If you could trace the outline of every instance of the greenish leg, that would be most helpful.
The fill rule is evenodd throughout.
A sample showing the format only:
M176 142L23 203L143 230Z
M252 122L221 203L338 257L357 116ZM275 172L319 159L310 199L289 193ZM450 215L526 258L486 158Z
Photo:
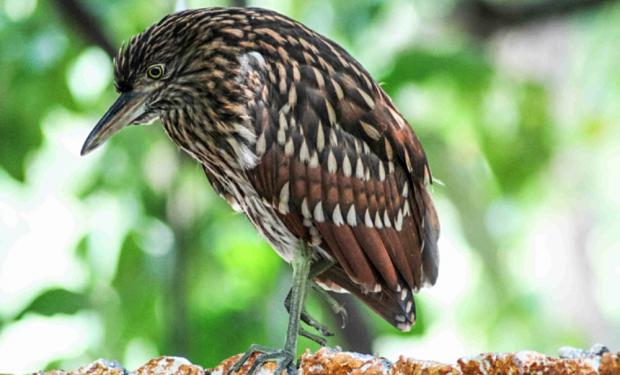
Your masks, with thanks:
M311 280L318 276L327 270L335 264L334 261L327 259L320 259L311 265L308 277L309 280Z
M300 332L300 319L304 304L307 290L308 277L310 272L311 258L311 250L305 243L301 243L300 250L291 263L293 268L293 278L292 287L290 293L290 299L289 320L287 334L284 349L280 350L275 350L256 345L252 345L244 355L227 373L237 372L254 352L262 352L256 359L248 374L252 374L258 369L267 361L275 361L279 364L275 373L279 374L283 369L287 369L287 373L292 374L296 374L296 369L293 365L297 347L297 339Z
M344 306L333 297L329 292L322 288L314 281L310 281L311 286L327 303L331 309L335 314L340 316L342 322L341 327L342 329L346 326L348 315L347 317L347 312Z
M324 346L327 341L323 338L326 336L333 336L333 333L324 325L319 322L310 315L302 305L302 309L300 317L301 321L305 323L309 326L317 330L320 334L320 336L315 335L305 331L300 331L299 334L316 342L320 345ZM319 288L313 280L314 278L333 266L334 262L327 259L322 259L312 264L308 275L308 286ZM292 288L285 299L284 304L287 311L290 313L291 294Z
M301 313L300 318L302 322L315 329L319 332L321 336L333 336L333 332L330 332L328 328L316 320L306 311L305 307L303 307ZM291 295L291 291L289 291L284 303L286 309L290 314ZM320 344L320 345L324 345L325 340L321 339L320 341L314 340L314 338L319 336L312 335L310 336L301 332L300 329L300 335L308 338ZM313 284L313 281L309 280L309 284Z
M286 340L284 350L290 357L288 363L280 362L275 373L278 374L285 368L292 369L294 374L294 369L290 365L296 353L297 347L297 342L300 326L300 319L301 313L304 308L305 299L307 291L307 285L311 262L311 249L305 243L301 243L301 253L292 261L293 271L293 283L291 291L291 303L289 313L289 321Z
M325 346L327 345L327 341L325 337L323 336L311 333L302 328L300 328L299 333L299 335L307 338L310 340L315 342L321 346Z
M332 260L323 259L312 264L308 277L308 286L312 287L327 303L331 310L341 318L341 327L345 328L347 320L347 313L343 305L338 302L331 294L319 286L313 279L334 265ZM308 313L304 306L301 313L301 321L318 331L320 335L311 334L307 331L301 332L300 330L300 335L318 343L320 345L324 346L326 342L325 337L333 336L333 334L327 327L316 320ZM286 310L290 311L290 302L291 294L290 290L284 302Z

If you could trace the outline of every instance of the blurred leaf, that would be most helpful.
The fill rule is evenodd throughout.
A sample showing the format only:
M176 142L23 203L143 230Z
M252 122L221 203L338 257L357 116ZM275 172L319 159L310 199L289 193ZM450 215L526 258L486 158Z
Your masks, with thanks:
M510 194L517 192L531 181L547 165L552 154L554 133L554 129L548 111L549 104L546 91L542 86L534 84L527 84L519 88L517 96L518 116L515 132L501 132L492 124L477 127L480 133L482 146L493 171L504 192Z
M43 139L40 123L49 109L56 105L74 108L65 80L65 68L76 52L76 47L68 44L55 18L46 17L46 22L39 22L44 12L48 11L46 2L36 9L35 16L17 24L11 32L0 29L0 114L0 166L18 181L24 181L27 159L32 152L41 146Z
M442 51L414 47L400 53L396 58L389 73L381 77L382 87L393 94L403 86L410 83L421 83L435 79L442 79L447 83L452 85L467 98L474 99L487 87L492 76L492 70L487 61L476 51L472 49L465 49L454 51Z
M63 368L63 359L56 359L56 360L49 362L45 367L44 371L51 371Z
M121 335L127 340L133 337L146 337L160 342L159 329L161 325L161 313L158 309L158 305L161 301L163 291L161 286L165 279L159 275L158 268L152 257L148 255L141 249L135 233L129 233L122 246L116 275L112 283L121 300L121 307L123 312L121 324Z
M78 258L82 260L86 260L88 253L88 236L86 235L81 238L75 248L75 253Z
M48 289L40 294L21 312L17 315L16 319L21 319L26 313L35 313L46 316L50 316L58 314L74 314L81 310L89 308L90 304L88 296L82 293L73 292L62 288L57 288L53 289Z

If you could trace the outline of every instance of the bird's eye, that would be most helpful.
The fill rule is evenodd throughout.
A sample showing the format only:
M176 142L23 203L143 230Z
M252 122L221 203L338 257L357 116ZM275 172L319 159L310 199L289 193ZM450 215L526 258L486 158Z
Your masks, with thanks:
M147 70L147 76L152 79L156 80L161 78L163 76L164 72L164 68L162 64L157 64L150 66Z

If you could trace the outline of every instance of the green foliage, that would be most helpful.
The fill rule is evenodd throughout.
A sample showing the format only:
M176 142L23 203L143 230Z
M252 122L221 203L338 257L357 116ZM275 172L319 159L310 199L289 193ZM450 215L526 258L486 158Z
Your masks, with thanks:
M508 125L516 128L505 132L498 132L493 123L478 129L482 147L488 158L500 185L508 194L513 193L522 187L527 186L540 170L546 166L552 154L553 140L555 130L548 115L548 102L546 90L538 84L527 84L518 86L518 92L515 98L518 118L517 123Z
M87 295L70 291L62 288L55 288L44 291L40 294L14 318L17 320L22 319L25 313L39 314L45 316L51 316L57 314L75 314L81 310L90 308L90 303Z
M477 51L472 48L449 51L441 51L417 48L412 48L398 54L394 61L391 73L383 77L381 81L386 89L396 91L404 85L414 82L420 84L436 81L440 81L458 92L464 99L476 103L487 88L492 77L492 68L483 56Z
M162 283L166 281L163 276L165 269L141 249L134 235L130 233L126 238L121 248L121 253L119 259L119 266L111 285L116 291L118 295L124 324L120 328L120 336L131 337L146 335L148 339L158 342L159 337L157 327L161 326L157 321L162 312L158 311L162 307L158 297L160 293Z
M21 181L25 179L26 162L29 154L41 146L43 139L39 125L45 114L56 105L72 107L72 101L69 95L64 74L66 67L74 56L76 50L70 46L56 19L44 23L40 22L48 8L44 5L39 7L33 16L10 27L0 27L0 64L3 68L0 74L0 158L0 166L13 177ZM0 22L8 23L3 14L0 12Z

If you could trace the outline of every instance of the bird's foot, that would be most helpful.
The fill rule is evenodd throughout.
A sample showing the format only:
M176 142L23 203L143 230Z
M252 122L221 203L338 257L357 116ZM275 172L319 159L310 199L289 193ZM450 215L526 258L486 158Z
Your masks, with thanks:
M346 309L343 304L337 303L332 305L331 306L332 310L334 313L340 317L341 324L341 328L345 328L347 324L348 320L348 314Z
M278 350L259 345L253 344L235 364L234 366L227 371L227 375L231 375L238 372L254 353L259 353L255 359L247 374L254 374L267 362L275 362L277 365L276 369L273 373L280 375L285 368L287 375L295 375L297 371L293 363L294 355L292 352L285 350Z
M321 335L319 336L315 335L308 332L300 328L299 334L316 342L323 346L325 341L325 337L335 336L327 327L315 319L303 308L300 317L301 321L313 328ZM286 298L284 304L286 309L290 314L290 300L291 294L290 291ZM319 340L315 339L320 336Z
M309 332L302 328L300 328L299 331L299 335L307 338L312 341L313 341L321 346L327 346L327 339L323 336L314 334Z
M310 285L324 300L332 311L332 312L340 317L341 323L341 328L344 328L346 326L348 319L348 314L346 308L339 302L328 292L319 286L316 282L312 281Z
M323 337L329 337L334 335L327 327L316 320L311 316L304 310L301 315L301 319L304 323L313 328ZM300 331L301 335L306 337L312 339L312 338L305 335ZM315 341L317 340L312 340Z

